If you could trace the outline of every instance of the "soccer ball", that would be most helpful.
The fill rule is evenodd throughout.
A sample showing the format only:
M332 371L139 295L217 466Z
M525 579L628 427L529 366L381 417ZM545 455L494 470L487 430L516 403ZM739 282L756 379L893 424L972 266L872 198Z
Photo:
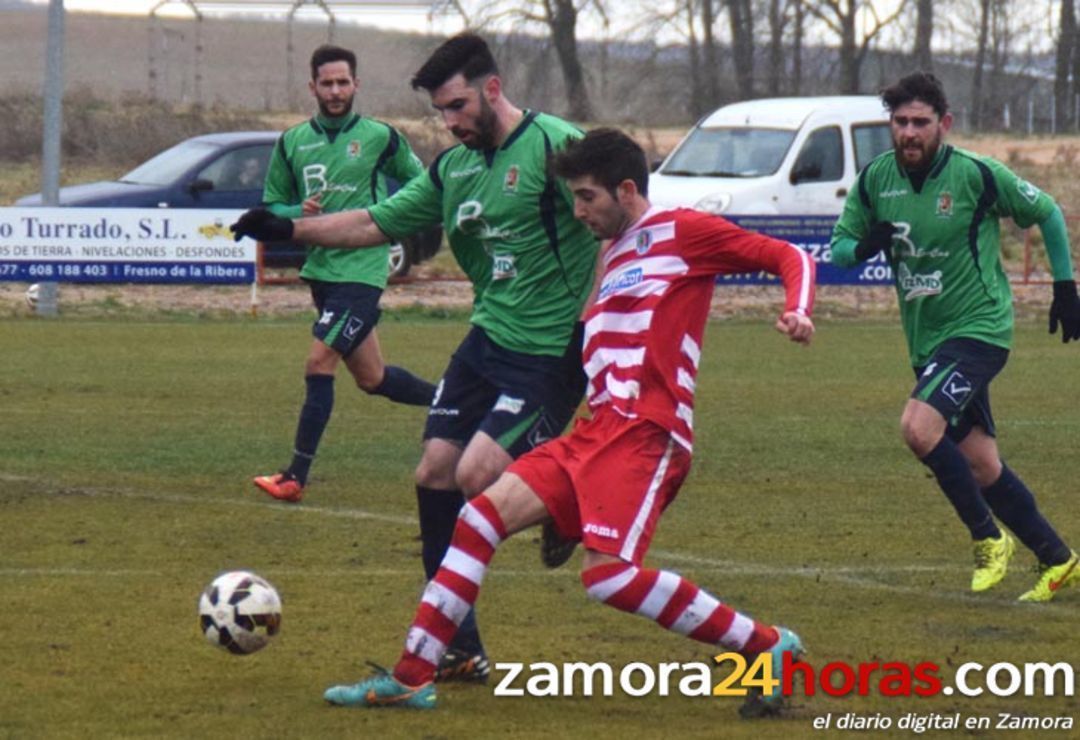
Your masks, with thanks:
M36 283L30 285L25 292L25 299L28 306L32 309L36 308L40 298L40 285Z
M213 580L201 595L199 601L199 615L200 627L209 642L234 654L245 655L261 650L279 630L281 621L281 600L275 588L263 578L248 571L230 571L222 574Z

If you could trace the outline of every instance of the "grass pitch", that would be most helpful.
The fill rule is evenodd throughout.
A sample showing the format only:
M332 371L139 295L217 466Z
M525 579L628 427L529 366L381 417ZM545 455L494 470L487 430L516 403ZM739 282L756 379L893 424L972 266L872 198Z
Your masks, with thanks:
M1076 718L1080 700L1064 696L886 698L882 695L797 697L786 720L740 722L737 699L669 697L499 698L487 687L453 686L440 691L440 707L431 713L329 709L320 699L324 687L366 675L365 659L392 665L422 586L411 471L418 458L423 411L365 397L340 373L336 405L303 506L279 505L256 494L248 479L286 464L302 392L302 363L309 340L306 321L114 321L0 320L0 737L684 737L796 737L814 734L813 721L831 713L832 732L843 715L890 718L894 729L905 714L992 718L1003 712ZM830 662L934 661L947 684L961 662L1080 661L1076 630L1080 589L1041 607L1012 602L1034 580L1023 552L999 589L977 597L966 592L970 558L967 537L925 470L901 447L898 415L912 384L899 327L892 323L822 323L813 348L787 344L765 321L710 324L698 385L695 467L678 501L665 516L648 562L681 572L744 612L798 629L818 670ZM550 573L539 566L535 535L527 533L507 542L496 558L477 608L490 654L495 661L644 663L709 661L711 652L642 620L586 601L574 565ZM1021 326L1011 364L993 388L1003 454L1036 492L1045 513L1076 547L1080 534L1075 508L1080 443L1078 346L1063 347L1040 326ZM205 644L196 624L197 595L217 572L253 568L276 584L285 601L283 631L266 651L240 659ZM463 322L387 316L379 330L387 359L436 378L465 329Z

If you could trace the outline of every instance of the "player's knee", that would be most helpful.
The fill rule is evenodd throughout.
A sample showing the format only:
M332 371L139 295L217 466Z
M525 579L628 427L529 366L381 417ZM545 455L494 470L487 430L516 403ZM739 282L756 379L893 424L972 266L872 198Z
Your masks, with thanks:
M1002 464L999 458L995 456L991 457L985 457L976 456L967 458L977 484L983 489L990 486L1000 478L1002 471Z
M414 472L415 481L418 486L438 490L454 490L456 487L453 467L447 465L442 461L426 455L421 458Z
M941 435L939 431L918 423L906 416L901 421L901 433L907 447L920 459L929 454L941 439Z
M355 384L360 390L368 394L372 394L381 386L383 378L383 374L367 373L359 373L354 376Z
M455 472L455 479L456 487L462 491L467 498L472 498L480 494L497 479L498 473L489 470L485 467L477 465L465 465L459 464Z

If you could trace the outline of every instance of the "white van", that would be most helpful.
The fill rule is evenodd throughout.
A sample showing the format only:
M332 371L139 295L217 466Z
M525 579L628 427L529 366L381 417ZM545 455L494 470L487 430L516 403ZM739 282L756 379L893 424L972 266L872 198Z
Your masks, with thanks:
M718 214L838 215L858 172L876 156L892 147L888 114L877 96L815 97L763 99L726 105L701 120L682 140L650 178L649 199L660 207L687 206Z

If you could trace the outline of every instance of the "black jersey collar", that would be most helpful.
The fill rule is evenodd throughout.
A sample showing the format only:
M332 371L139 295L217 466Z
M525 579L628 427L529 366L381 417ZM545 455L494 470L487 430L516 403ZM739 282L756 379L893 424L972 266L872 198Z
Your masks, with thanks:
M537 116L537 112L525 110L522 120L519 123L500 146L494 149L485 149L484 153L486 164L490 167L493 162L495 154L499 151L503 151L508 150L527 129L532 122Z
M915 192L920 193L926 180L938 177L944 169L952 155L954 147L948 144L944 144L938 150L928 167L917 171L907 171L900 163L898 158L894 157L900 176L910 181Z
M310 124L314 131L319 134L326 135L331 143L339 134L347 132L357 125L361 115L351 110L348 114L335 118L328 117L318 114L310 119Z

